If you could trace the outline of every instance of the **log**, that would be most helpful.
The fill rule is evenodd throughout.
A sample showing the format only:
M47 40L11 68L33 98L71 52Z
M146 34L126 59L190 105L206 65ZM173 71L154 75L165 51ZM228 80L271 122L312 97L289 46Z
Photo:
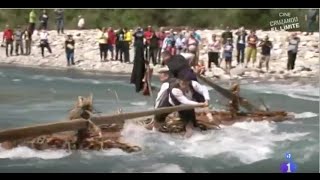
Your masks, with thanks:
M197 74L197 77L204 82L213 88L222 95L226 98L230 99L230 100L234 98L234 95L228 90L219 86L216 84L211 80L207 78L202 75ZM242 97L239 97L239 102L240 106L244 107L244 108L250 112L260 111L264 111L264 110L257 108L253 105L246 99Z
M82 129L87 128L89 124L87 120L83 119L79 119L75 120L66 120L66 121L47 124L44 124L26 127L4 130L0 131L0 143L4 141L13 140L23 139L25 138L51 134L56 133L67 131L74 131ZM184 110L191 109L198 107L203 107L200 105L182 105L180 106L168 107L145 111L139 112L132 112L119 114L109 115L104 115L91 117L90 119L93 123L97 125L110 124L116 123L123 122L128 119L132 119L147 116L158 114L167 113Z

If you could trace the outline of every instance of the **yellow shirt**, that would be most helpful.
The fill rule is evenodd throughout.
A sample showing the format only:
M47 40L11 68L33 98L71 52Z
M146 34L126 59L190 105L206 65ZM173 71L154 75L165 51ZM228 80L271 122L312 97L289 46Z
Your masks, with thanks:
M124 40L127 41L131 42L133 38L132 39L132 34L129 30L128 32L126 32L124 36Z
M98 38L99 45L100 44L106 44L107 42L108 37L108 33L104 32L100 32Z

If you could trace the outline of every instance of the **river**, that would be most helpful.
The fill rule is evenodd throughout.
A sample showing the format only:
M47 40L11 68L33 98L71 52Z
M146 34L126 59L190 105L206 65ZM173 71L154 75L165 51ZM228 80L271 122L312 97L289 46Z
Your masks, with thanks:
M241 94L257 102L260 97L272 110L285 110L295 114L295 120L280 123L260 122L245 122L237 123L231 126L225 126L220 130L205 132L197 132L189 139L149 131L128 122L122 132L128 141L138 144L144 150L140 152L129 154L116 149L99 152L92 152L80 151L76 152L56 151L36 151L23 147L7 150L0 149L0 172L280 172L280 164L285 161L285 153L290 152L294 161L298 167L297 172L319 172L319 85L317 81L306 80L298 82L279 81L271 82L263 82L243 80L241 84ZM94 102L96 110L106 113L113 113L117 111L118 104L114 95L108 89L117 91L119 98L119 103L125 112L144 110L152 108L152 100L135 93L133 86L129 84L129 76L125 75L106 74L102 75L86 74L75 71L64 71L0 66L0 129L18 127L40 123L46 123L64 119L79 95L85 96L92 92L94 96ZM211 103L216 108L222 108L223 101L215 91L210 89ZM220 103L215 101L220 98Z

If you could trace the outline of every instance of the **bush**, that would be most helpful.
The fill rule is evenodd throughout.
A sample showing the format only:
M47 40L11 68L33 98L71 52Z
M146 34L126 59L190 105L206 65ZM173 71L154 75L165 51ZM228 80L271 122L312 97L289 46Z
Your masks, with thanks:
M158 26L190 26L198 28L223 28L228 25L232 28L236 28L240 26L244 26L247 28L254 28L268 30L270 29L270 21L279 19L279 12L290 12L292 17L297 15L301 28L296 30L305 31L305 24L304 16L307 10L301 9L250 9L202 9L125 9L67 9L65 12L65 29L75 29L77 25L78 17L81 14L85 19L87 28L95 28L104 26L123 27L134 28L138 26L144 27L148 25ZM3 28L5 24L9 24L14 27L18 25L27 25L28 19L29 9L4 9L0 11L0 24ZM55 29L55 18L54 11L51 9L47 11L49 15L49 29ZM38 17L42 10L37 9L36 13Z

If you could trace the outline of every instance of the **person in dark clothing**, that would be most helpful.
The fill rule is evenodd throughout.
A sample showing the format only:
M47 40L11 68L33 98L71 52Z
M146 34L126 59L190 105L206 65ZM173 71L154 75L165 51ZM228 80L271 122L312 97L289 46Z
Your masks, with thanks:
M141 91L143 88L143 80L145 73L146 69L145 64L147 63L144 58L144 34L142 29L141 28L137 28L139 29L133 34L134 40L135 53L134 54L134 63L132 72L131 77L131 84L135 84L135 88L137 93Z
M23 38L25 42L25 48L26 52L25 53L26 55L30 55L31 54L31 50L32 34L32 29L29 27L27 27L24 32L23 34Z
M241 27L239 31L237 33L236 31L237 38L236 42L237 54L237 61L238 65L244 63L245 54L246 38L247 34L244 28L245 27Z
M74 54L75 42L71 34L70 35L69 33L68 38L65 42L65 46L67 61L67 66L74 65L75 65L74 60Z
M57 31L59 35L61 31L62 34L64 34L64 11L62 9L58 9L56 10L55 10L57 25Z
M172 77L177 78L179 73L185 74L192 73L193 75L192 81L193 80L198 81L195 74L189 65L189 64L188 60L183 57L185 56L179 55L170 55L172 54L168 51L164 51L162 54L163 61L162 62L163 65L167 65L169 69L171 76Z
M154 31L152 31L152 35L150 40L149 49L149 57L150 57L153 63L153 65L154 65L158 64L157 57L158 51L159 39ZM150 60L150 59L148 60L149 62Z
M23 32L20 26L18 26L17 29L14 34L15 46L15 51L16 55L19 55L19 50L20 48L20 53L21 55L24 54L23 51Z
M297 32L296 34L295 32L290 35L292 36L288 38L289 45L288 46L288 55L287 70L290 71L288 70L293 70L295 66L295 63L297 54L300 41L300 39L297 35Z
M313 25L317 22L318 22L319 18L319 10L317 9L309 9L307 15L305 15L305 19L307 22L307 32L306 36L307 35L311 34L312 35L314 31Z
M40 16L39 18L40 24L40 25L39 29L43 29L47 30L48 25L48 21L49 17L46 11L47 10L43 10L43 12Z
M222 33L222 39L223 39L222 43L223 45L227 43L227 39L230 38L231 38L231 39L233 43L233 36L232 32L231 32L229 27L226 27L226 31Z
M262 50L261 53L261 59L259 63L259 68L261 69L262 67L262 65L265 61L266 65L266 69L268 73L269 69L269 64L271 52L272 46L273 46L271 41L269 41L269 37L267 35L264 40L261 42L259 46L260 46Z
M124 32L122 28L121 29L117 31L116 36L116 60L120 60L121 61L119 62L123 62L123 50L124 36ZM119 58L120 55L120 59Z

